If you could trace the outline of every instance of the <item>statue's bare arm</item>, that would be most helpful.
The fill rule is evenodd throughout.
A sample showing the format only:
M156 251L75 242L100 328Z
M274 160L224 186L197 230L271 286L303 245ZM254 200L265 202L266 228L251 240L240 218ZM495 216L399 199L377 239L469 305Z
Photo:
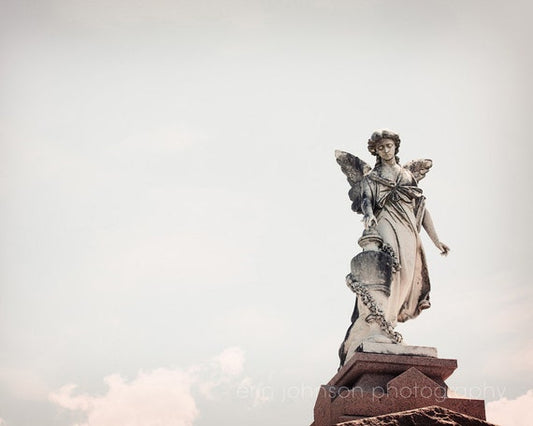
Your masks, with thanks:
M426 209L424 213L424 219L423 217L422 225L426 231L430 238L438 249L440 250L442 255L446 256L450 250L450 249L446 244L442 243L439 239L436 231L434 225L430 212Z

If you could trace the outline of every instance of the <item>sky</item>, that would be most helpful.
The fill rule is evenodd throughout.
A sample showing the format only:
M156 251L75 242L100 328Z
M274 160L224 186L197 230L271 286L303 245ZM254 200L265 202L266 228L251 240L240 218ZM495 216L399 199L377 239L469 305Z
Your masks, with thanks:
M488 419L506 426L531 424L533 345L529 325L533 319L529 268L533 205L528 173L533 149L529 140L532 105L531 3L524 1L361 1L252 1L1 0L0 5L0 197L0 426L213 425L310 425L318 387L331 379L338 366L337 351L348 325L355 298L343 282L362 230L361 218L350 210L348 185L333 156L337 148L373 162L365 143L374 130L387 127L401 134L400 161L430 157L435 165L421 184L440 237L452 250L444 259L425 234L423 238L432 284L432 308L399 328L408 344L437 347L440 357L457 359L459 368L447 382L454 393L487 400Z

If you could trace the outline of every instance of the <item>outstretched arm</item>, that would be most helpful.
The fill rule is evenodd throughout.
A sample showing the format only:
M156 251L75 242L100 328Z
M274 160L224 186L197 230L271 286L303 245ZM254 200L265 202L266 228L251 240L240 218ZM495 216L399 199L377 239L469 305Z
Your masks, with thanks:
M441 242L440 241L434 226L432 218L428 210L426 208L422 224L427 233L433 242L436 246L441 252L441 254L445 256L449 253L450 249L447 245Z

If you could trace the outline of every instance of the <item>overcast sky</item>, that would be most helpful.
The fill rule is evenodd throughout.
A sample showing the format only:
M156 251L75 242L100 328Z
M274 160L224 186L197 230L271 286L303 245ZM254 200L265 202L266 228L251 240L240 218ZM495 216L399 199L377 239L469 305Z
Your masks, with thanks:
M347 183L334 158L334 149L346 150L372 163L365 142L375 129L387 127L401 134L401 162L417 158L433 158L434 166L422 183L440 238L453 250L443 259L427 237L423 236L432 282L432 308L399 328L408 344L437 347L441 357L458 359L459 368L447 383L460 394L489 400L489 419L508 425L533 423L530 410L533 346L529 324L533 321L530 275L533 203L530 186L532 89L531 6L528 1L250 1L4 0L0 2L0 137L1 143L0 280L0 426L77 425L300 425L310 424L318 386L329 381L338 366L337 351L349 323L354 297L344 283L363 225L350 208Z

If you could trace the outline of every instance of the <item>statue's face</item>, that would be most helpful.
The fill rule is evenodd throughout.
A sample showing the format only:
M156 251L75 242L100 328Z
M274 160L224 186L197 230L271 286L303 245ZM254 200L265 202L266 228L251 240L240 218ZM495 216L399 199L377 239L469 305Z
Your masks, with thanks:
M388 161L392 160L395 156L396 150L395 142L390 139L381 139L376 146L376 151L379 156L382 160Z

